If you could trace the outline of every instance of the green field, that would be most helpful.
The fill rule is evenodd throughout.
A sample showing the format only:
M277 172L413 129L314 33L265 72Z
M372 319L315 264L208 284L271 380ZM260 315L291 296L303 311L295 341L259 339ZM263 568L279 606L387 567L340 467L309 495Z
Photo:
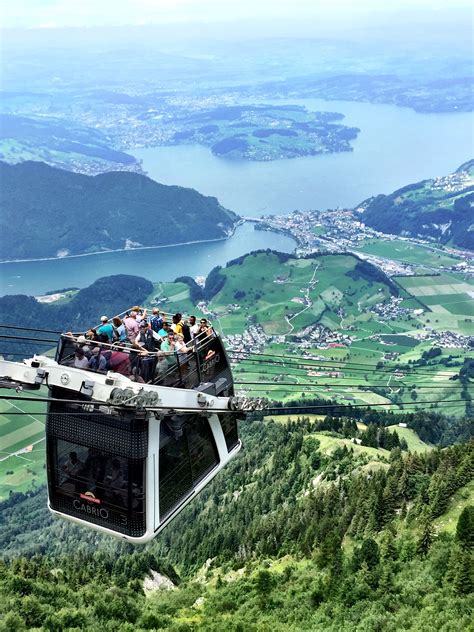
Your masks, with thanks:
M451 533L455 532L458 520L461 513L466 506L474 504L474 481L472 481L458 490L453 496L446 512L441 516L435 520L434 525L436 531L446 531Z
M413 452L423 452L428 450L433 447L422 441L418 436L415 431L409 428L405 428L395 425L393 426L389 426L386 428L392 431L396 431L400 439L403 438L406 440L409 450Z
M396 277L397 284L414 297L426 311L419 319L425 327L433 327L437 329L451 331L465 335L474 335L474 283L457 275L451 274L443 274L438 276Z
M222 273L226 278L225 286L211 301L210 308L219 315L224 331L238 333L242 332L248 316L253 316L269 335L288 334L319 322L335 328L340 326L341 318L338 314L339 310L344 310L346 323L351 323L372 306L390 295L390 289L382 282L374 282L357 276L355 269L358 260L348 255L325 256L306 260L290 259L282 264L274 254L260 253L247 256L242 263L225 268ZM228 306L237 303L242 307L237 315L228 313ZM312 304L308 307L304 302L306 295Z
M177 283L171 282L156 282L152 293L145 299L144 304L148 309L150 313L152 308L156 306L161 310L172 314L178 312L188 315L194 314L199 319L201 315L200 310L194 306L190 299L190 291L188 285L181 282Z
M435 276L397 277L397 282L405 296L402 306L415 309L423 305L425 314L381 320L370 307L391 297L391 289L381 281L373 282L354 273L357 259L347 255L326 255L310 259L290 258L283 262L272 252L251 254L222 270L226 283L208 305L214 315L211 319L218 330L225 335L243 333L252 322L259 323L268 336L285 335L285 342L267 342L264 352L283 356L302 355L301 350L295 350L291 343L293 335L306 327L319 323L354 339L352 344L339 347L320 348L317 344L307 352L337 364L342 376L316 376L306 367L299 368L277 365L241 363L233 369L237 389L250 395L263 396L283 402L310 396L326 399L343 404L371 405L375 404L408 403L407 410L441 401L440 411L458 415L465 413L465 405L461 398L460 384L449 380L459 369L467 351L450 349L443 352L438 361L450 355L454 357L452 368L430 366L394 377L389 369L418 360L433 344L420 338L419 334L425 327L444 328L447 319L455 320L455 330L463 334L470 325L467 314L454 315L464 305L471 310L473 302L467 292L474 287L459 274L446 274ZM202 314L190 301L189 288L185 283L156 283L146 303L149 307L158 300L160 309L170 312L194 313L199 318ZM376 364L384 361L385 371L377 374ZM439 285L446 287L448 294L438 295ZM456 301L448 303L456 291ZM390 354L396 354L394 359L387 360ZM393 410L404 410L394 404ZM438 302L445 302L444 310Z
M45 456L44 430L46 405L40 402L32 401L21 401L15 402L3 399L0 403L0 501L8 497L10 492L23 492L45 481L45 472L44 468Z
M357 250L361 252L394 260L429 267L450 266L455 265L460 262L460 259L442 251L439 247L435 249L400 239L390 240L385 240L375 239L366 241Z

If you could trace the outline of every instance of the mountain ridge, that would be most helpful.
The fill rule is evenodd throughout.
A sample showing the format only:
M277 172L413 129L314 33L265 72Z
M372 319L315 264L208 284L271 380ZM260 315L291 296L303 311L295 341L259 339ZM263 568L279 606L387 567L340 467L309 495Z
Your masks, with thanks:
M387 195L381 194L369 198L359 205L363 210L359 212L360 218L366 225L382 232L429 239L444 244L452 244L459 247L474 250L474 225L472 208L474 204L474 160L471 159L459 166L452 174L439 178L428 179L404 186Z
M0 161L0 179L2 183L0 194L0 230L9 237L0 242L0 260L31 259L95 253L111 250L169 245L195 241L226 238L232 231L238 219L237 215L221 206L215 198L205 196L192 189L160 184L143 175L131 172L112 172L91 176L61 170L43 163L28 161L14 166Z

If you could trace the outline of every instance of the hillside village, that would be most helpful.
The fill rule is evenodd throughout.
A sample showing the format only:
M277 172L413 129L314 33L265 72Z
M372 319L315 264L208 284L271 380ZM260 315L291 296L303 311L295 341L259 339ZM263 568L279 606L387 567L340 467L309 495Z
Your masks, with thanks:
M449 246L441 247L426 240L382 233L367 226L362 221L363 206L354 209L341 209L322 211L294 211L285 215L266 216L260 220L247 218L255 224L255 229L275 231L289 235L297 242L296 257L303 257L316 253L353 254L380 269L389 278L395 281L427 275L436 283L436 277L445 274L462 274L465 289L470 279L474 279L474 253L453 248ZM284 344L288 350L293 349L303 353L308 350L339 348L350 348L354 341L366 339L386 346L395 345L395 341L387 342L377 334L367 335L351 325L342 306L335 310L342 326L337 327L317 322L299 329L293 324L297 315L313 307L310 291L316 287L318 280L316 271L307 287L301 287L298 293L292 286L293 296L287 299L294 305L294 312L285 318L288 327L286 332L275 335L266 331L265 323L256 323L253 317L248 318L243 333L225 332L225 343L230 350L245 357L247 351L262 353L269 345ZM426 342L441 348L468 351L474 347L474 335L429 321L430 312L437 308L425 303L422 295L414 301L406 301L407 293L402 291L400 295L392 295L370 305L370 313L375 322L392 330L392 323L403 323L403 331L415 341ZM469 173L462 171L432 181L432 190L459 191L466 187L471 179ZM199 306L210 318L239 313L242 307L237 299L215 314L204 301ZM457 299L467 305L466 310L469 315L469 303L474 293L474 286L471 292L466 289ZM279 286L289 283L288 275L283 272L274 277L273 282ZM387 255L362 251L366 243L378 245L373 250L387 251ZM400 354L399 350L383 354L383 360L396 360ZM359 304L359 313L363 314L366 307ZM404 256L410 257L411 261L403 261ZM466 316L465 323L473 321Z

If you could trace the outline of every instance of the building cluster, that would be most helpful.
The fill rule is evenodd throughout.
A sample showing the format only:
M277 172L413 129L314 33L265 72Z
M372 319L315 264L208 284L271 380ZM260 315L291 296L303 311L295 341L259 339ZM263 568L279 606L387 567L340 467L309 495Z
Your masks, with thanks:
M395 319L412 316L413 315L419 315L424 312L422 309L418 310L419 309L414 310L400 306L404 299L399 297L392 296L388 302L381 302L376 304L371 307L371 312L378 315L382 321L385 320Z
M317 323L306 328L300 332L294 334L293 345L301 349L317 348L321 349L336 348L342 348L350 346L353 342L354 338L339 331L333 331L321 324Z
M474 336L467 336L449 331L436 331L427 326L426 326L425 331L415 334L414 337L420 339L427 340L442 348L472 350L474 350Z
M274 341L274 337L268 335L264 332L263 327L259 324L252 323L247 325L247 327L242 334L232 334L224 336L223 340L227 349L233 352L239 353L240 359L246 358L248 353L263 353L266 345Z
M467 171L460 171L442 177L438 177L433 180L432 189L447 192L456 192L464 190L468 186L473 185L473 179Z

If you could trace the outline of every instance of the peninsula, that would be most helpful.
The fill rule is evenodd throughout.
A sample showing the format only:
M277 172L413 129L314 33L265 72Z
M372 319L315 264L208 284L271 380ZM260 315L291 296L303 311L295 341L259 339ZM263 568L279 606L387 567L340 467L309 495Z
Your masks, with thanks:
M54 168L44 163L27 161L13 166L0 161L0 177L2 184L0 195L1 218L0 229L8 238L0 242L0 261L34 259L90 254L123 249L163 246L190 242L223 239L230 235L239 217L219 204L216 198L204 196L192 189L162 185L141 174L129 172L110 172L91 177Z

